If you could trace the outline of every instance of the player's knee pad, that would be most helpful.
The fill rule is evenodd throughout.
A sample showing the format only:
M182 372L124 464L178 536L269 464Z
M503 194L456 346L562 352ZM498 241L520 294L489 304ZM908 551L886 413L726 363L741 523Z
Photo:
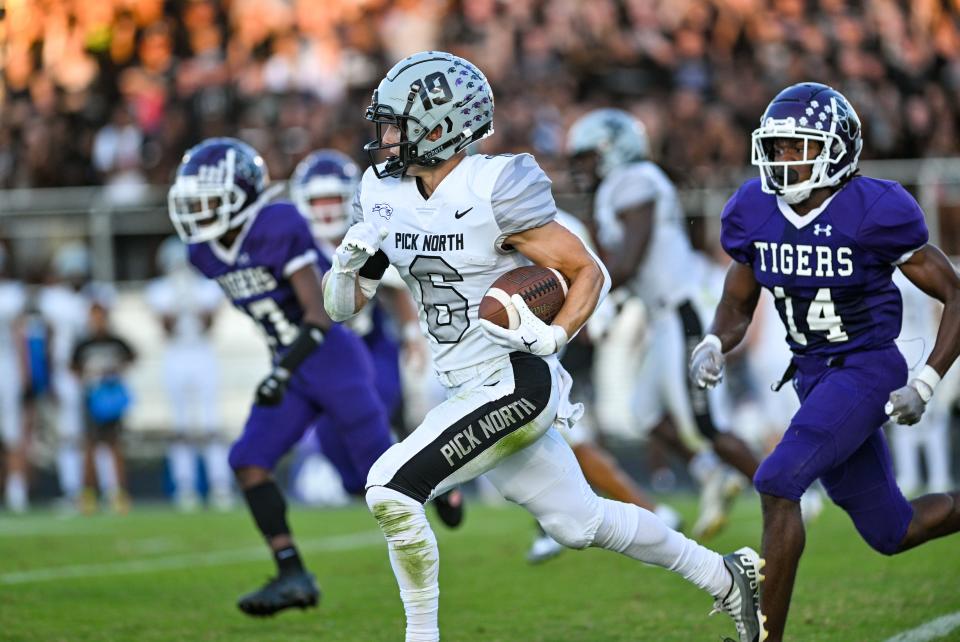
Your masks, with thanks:
M874 523L866 524L862 524L854 517L854 523L861 536L868 545L876 551L884 555L891 556L900 552L902 540L905 534L896 523L885 526Z
M544 516L539 519L541 525L546 533L559 543L569 548L576 549L583 549L589 547L593 542L600 519L589 522L572 513L559 512Z
M761 463L753 478L754 487L760 493L799 502L809 483L804 481L801 468L803 461L795 462L775 451Z
M420 502L396 490L380 486L371 486L366 490L365 498L368 506L388 540L395 539L407 539L422 530L427 524L424 508Z

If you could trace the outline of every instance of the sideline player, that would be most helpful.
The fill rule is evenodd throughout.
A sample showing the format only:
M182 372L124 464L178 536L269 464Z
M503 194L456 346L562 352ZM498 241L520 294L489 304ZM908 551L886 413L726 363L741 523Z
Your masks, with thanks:
M0 438L5 454L4 502L8 510L15 513L24 513L28 508L28 480L29 464L27 454L29 446L24 413L24 369L23 365L25 345L20 341L18 330L22 325L28 302L27 290L22 282L10 276L6 247L0 243L0 371L3 375L0 379Z
M760 168L760 178L747 181L729 200L722 213L721 244L735 261L729 269L710 332L692 353L690 377L701 386L714 386L723 376L724 355L743 340L762 286L772 291L794 355L781 382L791 381L802 403L782 440L760 466L753 481L761 496L764 523L763 550L768 572L761 593L761 608L771 642L782 641L794 580L806 537L798 501L811 482L820 478L831 499L849 514L862 538L874 549L889 556L960 530L960 492L930 494L908 502L897 487L882 427L888 416L903 425L918 422L940 381L960 352L960 279L949 260L929 242L923 211L899 183L860 176L856 171L862 144L859 118L844 96L820 83L802 83L785 88L769 104L752 136L753 164ZM890 276L898 267L910 281L945 304L936 342L925 367L908 382L906 362L894 343L900 331L903 301Z
M360 478L391 443L385 412L373 389L372 364L358 337L331 321L324 311L318 267L325 269L306 222L291 202L273 200L277 190L267 186L269 180L263 160L251 146L231 138L209 138L186 152L169 193L169 215L181 239L189 245L190 262L206 276L217 281L231 302L259 325L273 354L271 372L257 388L255 400L241 436L231 447L229 459L256 524L273 553L279 574L261 588L240 598L238 607L249 615L270 615L285 608L315 606L320 595L313 576L306 571L287 523L285 498L271 475L276 463L320 416L329 415L332 428L340 433L348 447L349 463Z
M355 202L357 220L336 251L324 292L324 304L333 319L348 319L371 299L387 266L393 264L413 292L441 381L448 389L448 399L432 410L410 436L386 452L369 472L366 499L385 536L406 615L406 642L439 641L439 557L436 539L425 515L424 503L437 494L484 473L504 497L529 509L551 536L570 548L601 547L674 571L715 597L715 608L733 616L741 642L753 640L758 626L753 606L759 559L746 547L726 559L665 526L657 516L639 507L598 497L588 485L569 446L556 431L577 420L583 407L569 403L570 377L559 364L556 354L586 321L609 286L604 268L577 238L553 220L556 210L548 179L531 155L465 156L466 147L492 133L494 98L484 75L468 61L444 52L421 52L398 62L378 85L366 114L378 134L366 147L372 161L363 178ZM521 317L520 327L509 331L478 320L478 306L485 291L498 276L513 268L533 263L555 267L571 281L569 292L553 326L539 321L518 296L512 297Z
M701 484L701 512L691 532L695 538L711 537L724 526L729 506L743 485L718 462L714 453L749 479L755 473L758 461L746 443L723 425L718 407L723 405L722 392L707 393L690 384L685 372L688 355L704 332L697 296L707 274L697 267L706 264L695 253L682 226L683 214L675 186L658 166L647 159L649 145L643 124L626 112L616 109L598 109L585 114L571 126L566 143L573 182L583 192L594 196L593 213L597 227L598 241L608 261L613 288L626 287L642 299L648 314L648 334L652 337L635 378L633 419L636 432L642 436L655 430L672 449L684 455L691 449L695 454L689 464L692 476ZM664 430L667 415L679 433L682 444Z
M64 505L79 508L83 475L81 453L84 417L83 402L80 381L70 366L74 348L80 337L86 333L92 305L98 304L108 308L112 306L116 294L112 284L93 281L91 277L92 267L89 249L83 242L68 242L59 247L52 258L52 271L55 281L43 287L38 295L37 307L51 331L51 355L52 387L57 406L57 469ZM112 455L107 447L99 446L95 454L95 464L102 494L113 502L122 504L122 496L117 493L117 478ZM122 510L122 505L113 507Z
M226 445L218 433L223 427L219 411L220 395L218 363L209 334L215 313L224 300L217 283L204 279L190 266L187 248L179 238L172 236L163 241L157 251L156 262L161 274L147 285L143 298L162 324L166 340L163 361L163 378L168 397L175 437L168 449L168 460L174 484L174 503L180 511L193 511L200 505L197 487L197 445L202 444L203 459L210 484L209 505L221 510L229 509L233 503Z
M405 437L406 429L400 415L403 393L401 381L400 356L402 349L407 358L424 367L427 359L426 350L419 328L416 309L405 285L395 270L388 270L376 300L345 325L363 339L373 361L376 389L389 417L395 418L394 427ZM320 149L306 156L295 168L290 181L291 198L308 222L322 256L328 263L349 227L354 193L359 186L360 172L356 164L342 152L330 149ZM346 446L335 431L324 430L322 426L316 432L323 454L330 459L343 478L346 492L353 494L362 492L366 481L365 476L351 478L350 468L339 464L348 460ZM460 489L454 489L435 498L433 502L442 521L449 527L459 526L463 519L463 498ZM403 337L403 346L399 344L392 321L391 312Z

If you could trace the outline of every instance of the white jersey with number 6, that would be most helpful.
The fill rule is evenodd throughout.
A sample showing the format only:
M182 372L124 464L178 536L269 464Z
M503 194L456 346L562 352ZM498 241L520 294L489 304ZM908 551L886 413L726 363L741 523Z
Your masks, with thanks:
M507 354L508 349L488 341L477 322L480 300L496 278L513 268L532 264L527 258L503 244L505 237L550 223L557 213L548 178L530 154L492 156L474 155L465 157L428 198L423 197L413 177L377 179L371 168L366 171L354 201L354 222L363 220L387 231L380 248L405 281L418 304L421 329L429 339L434 362L439 372L458 370Z

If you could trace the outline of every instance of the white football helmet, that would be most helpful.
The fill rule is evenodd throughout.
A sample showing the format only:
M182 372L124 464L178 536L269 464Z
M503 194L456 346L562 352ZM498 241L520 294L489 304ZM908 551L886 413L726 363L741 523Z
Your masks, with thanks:
M649 153L649 142L644 125L629 113L618 109L606 108L591 111L579 118L570 128L567 139L567 154L572 157L585 152L596 152L599 157L597 169L600 178L604 177L617 167L627 163L646 159Z
M365 146L377 177L402 176L410 165L433 166L448 159L471 144L493 134L494 93L483 73L469 61L449 53L427 50L399 61L379 84L366 111L366 118L376 124L376 138ZM388 126L398 126L401 136L400 142L388 145L383 143L384 129ZM438 139L427 141L427 136L440 125L441 129ZM390 154L384 163L377 155L384 150Z

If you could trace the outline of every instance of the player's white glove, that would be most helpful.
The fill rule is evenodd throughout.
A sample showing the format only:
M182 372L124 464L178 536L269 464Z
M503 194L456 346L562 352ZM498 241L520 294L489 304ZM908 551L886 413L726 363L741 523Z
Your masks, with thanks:
M548 325L541 320L532 312L519 294L515 294L510 297L513 304L519 315L520 323L516 329L506 329L496 325L484 319L480 319L481 328L490 340L495 343L513 350L527 352L540 356L546 356L554 354L563 348L568 339L566 332L560 325Z
M701 388L713 388L722 381L725 362L720 339L716 336L711 334L706 336L693 350L690 361L689 376L694 383Z
M926 365L917 376L906 385L892 392L884 409L886 414L896 423L904 425L913 425L919 421L927 404L933 396L934 389L940 380L940 376L931 366Z
M361 222L350 226L335 253L334 269L339 272L356 272L379 250L381 240L388 234L388 230L384 227L378 229L374 224L366 222Z

